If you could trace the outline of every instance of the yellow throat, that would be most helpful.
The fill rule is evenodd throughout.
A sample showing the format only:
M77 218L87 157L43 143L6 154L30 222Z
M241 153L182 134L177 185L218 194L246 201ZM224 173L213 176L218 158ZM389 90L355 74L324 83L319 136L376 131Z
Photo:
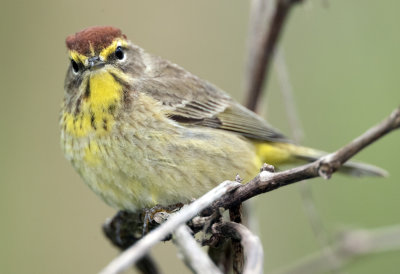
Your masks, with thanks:
M119 106L122 93L122 87L108 71L102 69L102 70L87 77L89 78L81 85L85 90L85 94L81 104L81 110L75 114L76 113L64 113L64 119L66 126L66 132L75 137L81 137L88 136L90 133L103 134L109 131L114 122L114 112Z

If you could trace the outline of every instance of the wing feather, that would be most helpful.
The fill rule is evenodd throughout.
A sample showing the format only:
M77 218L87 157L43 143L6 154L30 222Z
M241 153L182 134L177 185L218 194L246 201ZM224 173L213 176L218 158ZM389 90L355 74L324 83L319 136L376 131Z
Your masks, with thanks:
M231 131L256 140L279 142L290 142L284 135L270 125L258 115L242 106L231 98L228 94L211 84L197 77L178 66L170 62L157 57L153 57L151 73L146 77L139 78L135 83L134 88L148 94L163 104L170 118L186 126L201 126L214 128Z

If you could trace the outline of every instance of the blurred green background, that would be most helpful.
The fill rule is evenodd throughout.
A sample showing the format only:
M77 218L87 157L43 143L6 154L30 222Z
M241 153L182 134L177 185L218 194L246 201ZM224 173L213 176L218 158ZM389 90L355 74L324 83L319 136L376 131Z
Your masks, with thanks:
M106 218L113 215L115 211L108 207L89 190L62 155L59 144L58 113L63 94L63 81L68 62L64 42L66 36L91 25L113 25L121 28L130 39L150 52L167 58L226 90L239 100L243 100L242 88L249 8L248 1L211 0L147 1L7 1L3 1L0 13L1 54L0 147L0 273L96 273L119 253L103 236L100 227ZM282 40L300 119L306 135L302 143L329 151L340 147L389 114L399 103L399 85L400 43L398 11L400 7L400 1L337 0L333 1L307 1L293 10ZM345 228L373 228L400 223L400 170L398 166L400 147L399 132L395 132L376 143L358 155L358 159L384 167L392 175L387 179L356 179L335 175L330 181L310 180L316 206L330 236ZM264 195L257 200L255 210L259 217L260 231L264 246L266 271L280 268L319 249L305 213L297 184ZM398 273L400 265L400 252L392 252L364 258L345 268L346 273ZM290 135L286 114L274 72L268 85L268 101L262 109L271 123ZM176 251L170 243L162 243L152 250L166 273L188 272L177 258Z

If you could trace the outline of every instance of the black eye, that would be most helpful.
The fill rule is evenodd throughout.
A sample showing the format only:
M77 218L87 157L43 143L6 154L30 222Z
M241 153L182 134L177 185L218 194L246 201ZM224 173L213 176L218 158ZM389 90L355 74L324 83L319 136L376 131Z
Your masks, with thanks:
M79 69L79 67L77 63L73 60L71 58L71 63L73 71L73 72L78 73Z
M117 59L122 60L124 57L124 53L121 47L119 46L118 46L115 51L115 55Z

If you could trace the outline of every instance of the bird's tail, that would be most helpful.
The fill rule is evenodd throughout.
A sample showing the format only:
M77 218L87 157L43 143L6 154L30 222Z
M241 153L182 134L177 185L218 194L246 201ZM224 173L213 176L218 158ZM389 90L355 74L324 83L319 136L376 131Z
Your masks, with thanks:
M258 157L264 162L278 166L284 164L292 164L300 161L303 162L312 162L328 153L321 151L288 143L257 143L256 146ZM387 171L375 166L358 162L348 161L339 170L339 172L357 177L369 176L374 177L387 177L388 175Z

